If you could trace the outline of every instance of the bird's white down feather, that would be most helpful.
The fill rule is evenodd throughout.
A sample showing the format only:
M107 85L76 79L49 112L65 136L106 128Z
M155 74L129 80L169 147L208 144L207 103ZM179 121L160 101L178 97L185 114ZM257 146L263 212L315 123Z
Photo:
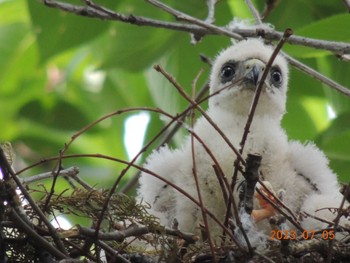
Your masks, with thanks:
M250 153L258 153L263 157L260 169L266 180L270 182L275 191L285 189L284 203L296 214L302 211L322 217L331 222L336 216L328 210L315 211L324 207L338 208L342 197L338 190L338 184L336 176L328 167L328 160L316 146L310 143L305 145L295 141L289 141L280 123L286 107L286 95L288 83L288 69L286 60L282 55L278 55L275 60L273 66L279 68L282 76L282 80L279 87L271 87L271 75L265 80L266 84L262 92L243 153L244 158ZM229 62L242 63L251 59L259 60L266 64L273 52L273 48L264 44L262 40L256 39L249 39L237 43L220 53L213 64L210 80L210 90L211 94L227 86L231 86L209 99L209 106L207 113L238 150L254 94L254 89L246 87L244 82L236 83L234 79L226 83L222 82L222 75L223 65ZM223 223L226 210L223 195L213 168L214 162L200 143L195 140L193 154L191 146L191 138L189 135L179 149L169 149L168 145L152 153L147 160L145 167L174 184L198 200L198 194L193 174L192 153L195 159L200 191L203 199L204 206ZM159 217L162 224L171 226L175 218L178 222L181 231L199 233L199 225L203 223L202 213L200 208L183 195L164 182L144 172L140 176L140 186L138 190L138 198L152 205L149 212ZM230 179L233 173L233 166L236 156L221 136L204 117L199 117L192 131L197 134L210 150L218 162L226 177ZM301 225L306 229L311 230L323 227L324 223L311 218L306 218L301 221ZM222 228L208 216L210 234L217 237L222 234ZM268 223L260 227L268 231ZM235 188L234 197L238 201L238 194ZM343 217L341 224L348 222ZM293 225L288 226L293 230ZM241 174L238 180L242 180Z

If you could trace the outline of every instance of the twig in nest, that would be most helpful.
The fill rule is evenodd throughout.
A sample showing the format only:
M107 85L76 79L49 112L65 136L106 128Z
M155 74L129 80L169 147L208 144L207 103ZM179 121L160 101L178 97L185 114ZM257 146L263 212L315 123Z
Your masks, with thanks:
M111 240L119 242L123 242L126 238L131 237L140 237L146 234L155 233L159 234L161 233L178 237L190 243L194 243L198 241L198 237L190 233L181 232L181 231L163 227L161 226L155 226L151 228L146 226L140 226L136 224L133 224L125 229L112 232L105 233L103 232L99 232L98 235L99 240L104 240L106 241ZM76 235L79 236L81 235L90 237L94 237L95 233L95 229L88 228L84 227L78 227Z
M245 181L242 183L241 188L239 194L239 207L240 207L244 208L247 213L251 215L253 208L253 201L255 190L256 183L258 182L259 176L259 168L261 163L262 157L259 155L248 154L246 161L246 164L245 171L243 174Z

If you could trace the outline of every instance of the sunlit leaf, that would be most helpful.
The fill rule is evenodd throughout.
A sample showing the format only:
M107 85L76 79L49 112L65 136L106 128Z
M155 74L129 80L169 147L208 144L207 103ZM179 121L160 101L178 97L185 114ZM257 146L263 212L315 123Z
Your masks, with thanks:
M303 36L311 38L327 40L334 41L339 41L346 42L350 41L349 22L350 22L348 14L341 14L325 18L309 24L298 29L295 29L294 34L299 36ZM311 48L298 46L288 46L286 49L288 53L294 56L301 57L319 57L331 54L330 52L320 49Z
M38 44L40 53L41 62L45 62L54 55L73 47L83 44L95 38L108 29L109 23L101 20L87 18L65 13L56 9L51 9L40 2L28 0L27 2L29 9L32 22L35 31L37 35Z

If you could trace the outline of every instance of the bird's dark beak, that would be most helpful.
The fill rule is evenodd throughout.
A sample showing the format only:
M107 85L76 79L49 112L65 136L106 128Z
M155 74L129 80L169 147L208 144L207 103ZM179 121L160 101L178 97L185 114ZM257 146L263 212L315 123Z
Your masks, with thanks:
M263 72L265 68L265 62L264 64L261 60L255 59L249 59L251 60L247 60L244 64L245 70L244 79L255 86L257 86L257 85L261 78Z

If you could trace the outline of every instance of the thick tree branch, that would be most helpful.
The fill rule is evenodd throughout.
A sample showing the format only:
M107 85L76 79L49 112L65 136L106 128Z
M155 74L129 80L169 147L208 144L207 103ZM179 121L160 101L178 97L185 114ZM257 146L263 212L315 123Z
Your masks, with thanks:
M140 26L147 26L185 32L191 33L196 36L215 35L224 35L236 39L242 39L248 37L262 37L266 40L272 41L276 41L282 38L283 32L276 31L272 29L263 28L245 29L239 29L229 30L225 27L219 27L205 21L200 20L174 9L156 0L145 0L150 3L167 12L175 16L176 19L188 22L182 23L163 21L140 16L120 14L102 6L94 4L91 0L85 0L86 6L79 6L52 0L43 0L44 4L50 7L55 8L78 15L107 20L113 20ZM295 35L288 38L287 43L297 45L330 51L336 55L342 57L350 54L350 44L342 42L314 39ZM290 64L332 88L350 97L350 90L347 88L326 77L293 58L287 56ZM247 0L251 10L255 10L253 5ZM257 23L262 19L258 19L257 12L255 12Z

